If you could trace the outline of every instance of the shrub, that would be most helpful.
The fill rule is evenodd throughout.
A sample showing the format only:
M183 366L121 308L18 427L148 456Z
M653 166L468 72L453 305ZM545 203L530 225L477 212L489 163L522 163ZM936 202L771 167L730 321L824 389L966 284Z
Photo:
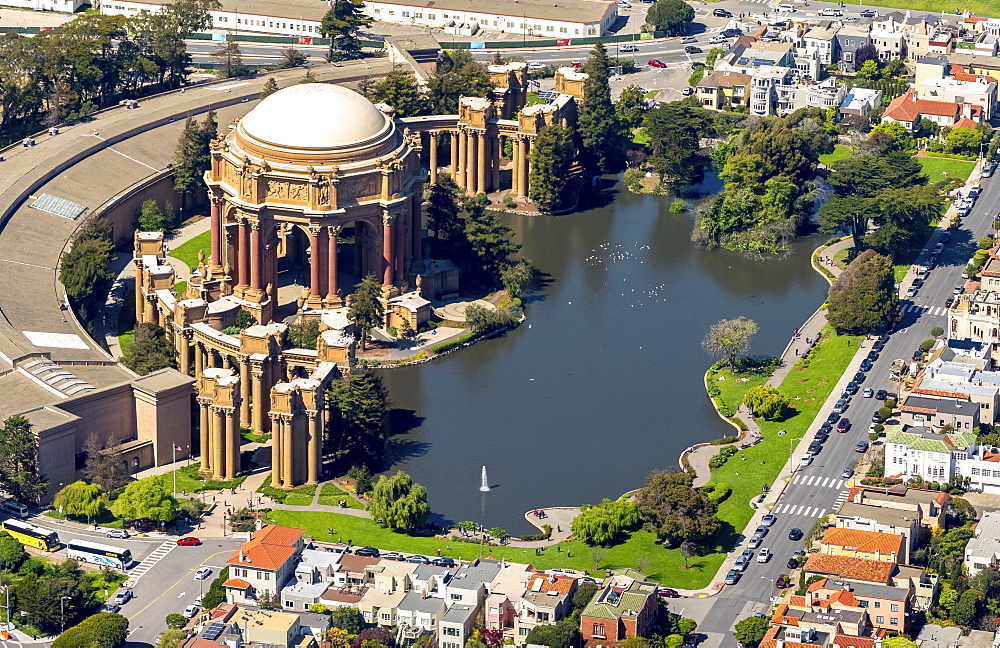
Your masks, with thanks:
M934 346L935 342L934 338L929 338L924 340L920 343L919 348L923 351L928 351Z
M727 446L722 448L720 452L712 457L709 462L709 467L713 469L718 468L725 464L729 458L736 454L737 450L735 446Z
M878 415L884 419L888 419L892 414L893 410L888 407L883 407L878 410Z
M710 445L724 445L733 443L737 441L737 437L733 436L727 436L720 439L712 440Z
M709 483L702 487L702 490L707 492L709 499L717 502L721 502L728 498L732 491L731 487L725 483ZM710 491L707 490L709 486L713 486Z
M931 335L935 337L939 337L944 334L944 330L941 326L936 326L931 329Z
M888 400L884 401L884 406L889 408L894 410L897 404L895 400L891 399L886 399Z
M669 213L682 213L686 211L686 205L685 201L679 198L675 198L671 203L669 207Z
M868 437L871 442L877 441L876 440L880 437L879 433L873 431L873 432L869 433Z
M645 177L645 172L641 169L632 167L626 170L624 174L624 181L628 190L634 193L642 193L643 187L643 180Z
M542 529L543 533L535 535L527 536L523 536L520 538L522 541L529 542L535 541L548 540L551 536L552 527L547 524L543 524Z
M121 615L113 613L99 613L84 619L81 623L66 630L52 643L52 648L79 648L84 646L96 648L117 648L123 645L128 633L128 619Z

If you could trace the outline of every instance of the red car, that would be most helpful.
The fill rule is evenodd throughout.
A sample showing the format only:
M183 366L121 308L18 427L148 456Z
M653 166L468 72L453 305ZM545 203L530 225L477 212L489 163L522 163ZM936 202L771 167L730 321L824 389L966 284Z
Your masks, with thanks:
M666 588L660 588L657 593L659 597L666 598L679 598L680 594L676 591L672 589Z
M666 64L658 59L652 59L647 62L648 65L655 68L667 68Z
M776 579L775 586L779 589L783 589L791 587L792 583L788 575L782 574Z
M201 540L195 537L188 536L178 539L176 544L180 546L197 546L202 544Z

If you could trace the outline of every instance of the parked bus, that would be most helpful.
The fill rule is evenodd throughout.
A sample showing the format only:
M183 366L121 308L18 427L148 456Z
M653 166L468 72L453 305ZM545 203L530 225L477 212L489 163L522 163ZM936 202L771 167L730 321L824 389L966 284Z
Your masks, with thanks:
M0 526L22 544L40 549L44 551L55 551L60 544L58 536L55 532L49 531L19 520L8 519L3 521Z
M129 549L96 543L84 540L72 539L67 544L69 558L82 562L114 567L123 571L129 568L132 562L132 557Z

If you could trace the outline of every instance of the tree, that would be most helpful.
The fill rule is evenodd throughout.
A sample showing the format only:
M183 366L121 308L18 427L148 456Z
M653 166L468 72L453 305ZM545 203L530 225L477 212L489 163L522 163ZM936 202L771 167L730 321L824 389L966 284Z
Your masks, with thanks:
M769 386L756 386L747 390L743 400L749 409L766 420L774 420L780 417L784 411L791 403L790 399L776 388Z
M512 265L508 265L501 270L500 277L506 291L511 298L519 298L525 288L529 286L533 282L535 273L533 267L524 260Z
M963 525L976 520L978 516L976 509L967 499L959 497L952 497L949 501L948 513L952 515Z
M626 500L613 501L606 498L600 505L581 507L581 512L572 520L571 525L574 537L590 545L600 545L607 546L621 540L623 533L635 527L640 521L637 509L634 503Z
M719 57L725 55L725 50L718 48L711 48L709 52L706 56L706 66L710 68L714 68L714 66Z
M731 370L735 370L735 362L738 355L745 353L749 350L751 340L758 330L756 322L741 316L734 319L724 319L712 325L708 333L701 343L704 351L714 357L723 357L727 359Z
M329 61L356 59L361 57L361 45L356 32L362 27L369 25L374 21L363 13L364 0L335 0L333 6L322 18L320 26L320 34L325 37L330 38L330 47L328 57Z
M598 592L598 588L595 583L583 582L578 586L576 591L573 596L572 601L573 609L582 611L590 602Z
M306 64L308 57L301 51L293 47L289 47L282 50L282 57L278 65L278 69L285 69L299 67Z
M883 639L882 644L882 648L917 648L917 644L915 642L901 636L899 637L892 637Z
M187 620L181 613L171 613L166 616L165 622L168 628L183 629L187 624Z
M511 314L511 309L497 307L489 308L472 303L466 307L464 314L466 326L476 333L484 333L511 326L515 321Z
M496 283L504 268L510 265L509 257L520 249L520 245L512 242L513 230L501 222L495 213L486 210L481 201L468 201L467 206L467 216L464 230L466 239L479 263L479 268L487 274Z
M168 342L163 328L151 323L141 323L134 328L132 343L126 348L125 354L119 359L124 365L139 375L145 375L160 369L177 366L173 346Z
M868 61L872 61L877 63L879 55L878 49L876 48L874 44L869 43L860 47L855 53L855 59L854 68L856 72L860 72Z
M584 98L579 109L578 126L586 167L601 173L617 172L623 164L621 126L611 99L609 80L609 59L605 47L599 41L594 47L584 69L588 76L584 84Z
M530 630L524 643L547 646L549 648L569 648L575 644L579 634L579 622L571 617L567 617L554 624L536 626Z
M188 118L177 144L173 158L174 180L174 189L183 196L189 195L203 188L203 175L211 166L211 155L210 148L212 140L216 138L218 125L215 111L210 111L200 125L192 118Z
M59 278L74 306L85 320L93 316L106 297L114 276L109 270L114 246L111 240L111 224L101 219L83 226L69 251L65 252L60 259Z
M169 227L164 211L155 200L147 200L142 202L138 212L137 221L138 228L142 231L163 231Z
M52 643L52 648L118 648L124 644L128 634L128 619L117 613L99 613L86 618L77 625L66 630ZM61 617L62 609L57 599L51 603L57 617ZM28 614L35 624L35 615Z
M349 469L347 476L355 480L355 492L359 495L363 495L372 490L373 484L370 471L366 465L362 464L353 466ZM357 634L356 632L351 634Z
M414 74L410 71L398 67L390 72L371 87L369 98L374 102L385 103L393 107L399 117L410 117L418 115L424 111L425 105L424 98L419 88Z
M639 86L633 84L625 87L622 91L614 105L616 115L621 128L625 131L630 131L640 126L646 111L645 96Z
M699 546L707 541L719 527L719 522L715 515L718 505L702 491L692 487L693 476L684 472L653 472L636 495L637 510L647 529L655 534L668 546L674 546L687 541Z
M382 291L382 285L377 275L373 273L364 277L360 283L356 284L355 291L349 298L348 317L355 325L360 333L361 350L366 351L366 343L370 336L373 329L383 325L384 317L384 306L381 301Z
M752 616L741 619L734 626L734 637L736 641L745 646L752 648L761 642L770 627L770 620L765 617Z
M670 102L662 105L646 114L644 121L645 129L650 138L649 146L651 153L649 160L650 167L659 175L660 181L673 188L680 189L698 180L701 176L708 163L708 158L699 154L700 141L699 132L708 126L706 111L685 102Z
M289 325L287 330L288 340L293 348L308 349L315 349L320 332L320 322L317 318L316 319L301 320Z
M945 151L949 153L969 155L978 154L985 135L975 128L961 127L956 127L949 130L944 143Z
M16 501L31 503L38 503L45 492L49 482L39 473L38 454L38 441L32 430L32 425L26 417L18 415L5 418L0 434L0 483L10 498Z
M950 619L956 624L963 627L970 627L973 622L979 614L980 605L982 601L982 594L975 590L970 589L965 591L959 596L958 600L952 608L950 612Z
M101 437L96 432L91 431L84 442L83 449L86 459L83 472L88 481L98 485L104 493L112 493L124 487L131 479L126 462L115 450L115 446Z
M262 100L278 91L279 87L274 77L272 76L266 80L262 90L258 97L259 100Z
M551 124L541 128L529 153L530 164L529 177L529 198L543 210L556 211L571 205L574 199L570 194L570 170L575 158L572 130L560 124Z
M53 506L62 513L69 516L90 518L99 516L106 509L106 501L100 486L96 484L88 484L82 481L77 481L62 488L55 496Z
M7 572L16 572L28 557L23 545L16 539L11 536L5 531L0 531L0 570Z
M303 76L298 83L301 84L314 83L318 83L318 80L315 74L312 70L306 70L306 72Z
M925 240L931 223L941 218L944 212L944 202L933 186L914 186L912 187L896 187L882 191L878 196L878 209L875 213L874 223L877 227L865 237L865 244L881 253L894 258L906 250L922 244Z
M693 8L682 0L657 0L649 9L645 20L656 30L665 30L670 35L675 35L678 27L693 20L695 13Z
M229 577L229 570L228 566L220 570L218 577L210 585L208 591L204 594L202 604L202 609L207 610L212 610L222 603L226 601L226 592L222 585Z
M227 40L220 44L218 48L209 54L210 56L218 61L216 72L217 76L224 79L240 77L245 76L249 73L249 69L243 62L241 51L238 43L227 36Z
M414 483L408 474L398 470L395 475L388 477L382 475L376 483L371 495L369 509L373 519L384 527L399 531L410 531L421 528L425 525L430 513L430 508L427 502L427 491L423 486Z
M459 98L463 96L483 97L493 89L486 66L474 58L468 50L445 50L438 59L434 73L427 82L427 96L432 114L454 114L458 112Z
M157 640L156 648L177 648L180 642L187 639L187 634L185 631L177 629L168 629L160 634Z
M857 72L857 77L868 80L874 80L880 78L881 74L877 62L874 60L866 60Z
M388 433L389 400L387 392L379 375L368 369L361 369L332 382L327 393L327 401L330 408L330 429L335 431L338 445L335 449L347 455L352 455L361 459L363 463L382 458Z
M368 642L372 642L376 645L386 646L390 648L394 646L395 642L393 636L386 628L379 627L367 628L360 631L352 643L352 648L360 648Z
M128 520L149 519L168 523L176 518L179 510L177 500L170 494L170 489L162 476L152 476L129 483L112 507L115 514Z
M893 318L898 310L898 294L895 288L892 260L871 250L866 250L853 260L831 286L828 297L827 321L838 331L867 332L885 324Z
M638 636L631 636L618 643L619 648L651 648L650 640L644 637Z
M434 231L435 242L443 238L448 241L462 234L463 228L462 220L459 216L459 212L457 199L458 189L453 180L449 177L439 176L439 181L430 188L424 211L426 218L427 228Z

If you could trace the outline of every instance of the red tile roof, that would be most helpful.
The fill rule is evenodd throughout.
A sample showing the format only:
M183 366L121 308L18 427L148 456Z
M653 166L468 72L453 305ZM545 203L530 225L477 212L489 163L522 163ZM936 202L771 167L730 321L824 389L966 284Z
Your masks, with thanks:
M898 554L903 539L903 535L881 533L858 529L838 528L829 528L821 539L821 544L839 546L849 550L853 550L866 553L877 553L885 555Z
M245 589L250 588L251 584L245 580L237 578L231 578L223 583L223 587L235 588L240 589Z
M292 546L297 543L304 533L303 529L273 525L267 525L251 534L251 541L256 541L264 543L288 546Z
M253 533L250 540L242 544L240 548L227 560L227 564L238 565L246 567L252 566L258 569L277 570L299 551L298 543L304 531L299 529L269 525Z
M837 634L832 643L842 648L875 648L876 644L875 640L867 637L860 637L851 635Z
M962 117L962 105L951 102L935 101L918 98L916 90L911 89L893 100L884 112L883 116L896 121L914 122L924 115L929 115L949 117L955 122L959 121ZM982 113L982 106L971 106L972 114L977 115Z
M542 592L555 592L563 594L568 594L576 582L576 578L548 574L536 573L531 576L526 585L526 592L532 592L537 591ZM536 581L542 581L541 586L536 586ZM540 587L536 590L535 587Z
M851 580L882 583L888 583L894 566L891 562L869 560L860 558L819 554L813 554L808 559L804 567L805 572L814 572L818 574L828 574Z

